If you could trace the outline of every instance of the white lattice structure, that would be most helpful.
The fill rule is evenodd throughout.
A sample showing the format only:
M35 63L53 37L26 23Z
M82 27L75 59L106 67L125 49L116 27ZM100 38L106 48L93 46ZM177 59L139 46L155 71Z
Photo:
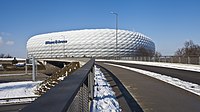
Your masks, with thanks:
M28 40L27 45L28 55L32 55L36 57L37 58L45 58L66 57L81 57L85 56L90 57L107 57L120 56L124 57L137 55L135 54L138 52L136 52L138 48L143 47L148 50L154 52L155 50L155 45L152 40L148 37L140 33L123 30L118 30L117 47L117 51L116 48L116 33L114 29L87 29L83 30L67 31L51 33L37 35L32 37Z

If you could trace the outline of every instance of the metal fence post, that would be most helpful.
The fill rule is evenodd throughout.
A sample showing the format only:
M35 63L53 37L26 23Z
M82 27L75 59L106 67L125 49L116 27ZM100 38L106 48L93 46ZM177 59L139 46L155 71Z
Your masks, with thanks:
M27 76L28 72L27 61L25 64L25 73Z
M200 64L200 55L199 57L199 66Z
M36 68L35 61L35 57L33 55L32 60L32 80L35 81L36 73Z
M93 91L94 92L93 88L94 90L94 71L95 71L93 66L91 73L90 71L89 75L88 79L89 78L88 82L89 80L89 97L92 101L94 96L94 95Z
M190 57L188 55L188 64L190 64Z
M171 58L171 63L173 63L173 55Z

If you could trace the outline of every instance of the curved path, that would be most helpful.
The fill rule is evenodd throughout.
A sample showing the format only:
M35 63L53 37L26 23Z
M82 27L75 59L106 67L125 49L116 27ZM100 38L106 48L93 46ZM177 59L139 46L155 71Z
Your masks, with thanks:
M29 104L31 103L23 103L21 104L10 104L4 105L0 105L0 112L18 112L23 108Z
M133 67L131 68L136 68L149 71L154 72L165 75L173 77L178 78L185 81L190 82L197 84L199 84L200 86L200 72L191 71L185 70L176 69L164 67L153 66L147 65L135 64L127 63L123 63L119 62L121 63L115 62L107 62L110 63L124 66Z
M116 67L102 63L96 63L110 71L111 73L115 75L126 88L133 97L137 102L142 109L140 112L142 111L149 112L200 112L200 96L194 94L174 86L161 81L147 76L136 72L117 67ZM120 104L122 106L122 110L124 104Z

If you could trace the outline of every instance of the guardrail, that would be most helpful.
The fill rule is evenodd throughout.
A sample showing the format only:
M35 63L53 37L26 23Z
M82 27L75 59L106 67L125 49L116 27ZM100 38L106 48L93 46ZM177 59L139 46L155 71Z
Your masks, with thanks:
M85 64L85 65L74 72L66 78L60 82L55 86L49 90L47 92L37 99L32 103L21 110L20 112L68 112L89 112L90 110L89 104L93 98L93 94L94 76L94 67L95 59L92 58L90 61Z
M127 60L140 61L155 62L159 62L174 63L178 63L189 64L193 64L200 65L200 56L168 56L152 57L146 57L137 56L133 57L104 57L100 58L99 56L99 59L110 59L123 60Z
M38 98L40 96L31 96L27 97L20 97L6 98L0 98L0 101L6 101L0 104L8 104L17 103L21 103L22 102L22 103L27 101L20 101L20 100L25 99L30 99L32 100L28 102L31 102L34 98L34 100ZM18 101L9 102L9 101L13 101L11 100L18 100Z

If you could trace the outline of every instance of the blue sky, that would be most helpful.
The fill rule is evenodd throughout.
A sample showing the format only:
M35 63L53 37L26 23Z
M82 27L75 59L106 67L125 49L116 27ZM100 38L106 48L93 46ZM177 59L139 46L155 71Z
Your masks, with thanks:
M43 33L61 31L78 29L99 28L115 28L115 16L109 13L112 11L119 13L119 28L134 31L140 32L152 38L156 45L156 50L164 55L173 55L178 48L183 47L183 43L188 40L193 40L195 44L200 44L200 0L0 0L0 53L9 54L13 56L22 57L26 57L26 43L29 38L34 35Z

